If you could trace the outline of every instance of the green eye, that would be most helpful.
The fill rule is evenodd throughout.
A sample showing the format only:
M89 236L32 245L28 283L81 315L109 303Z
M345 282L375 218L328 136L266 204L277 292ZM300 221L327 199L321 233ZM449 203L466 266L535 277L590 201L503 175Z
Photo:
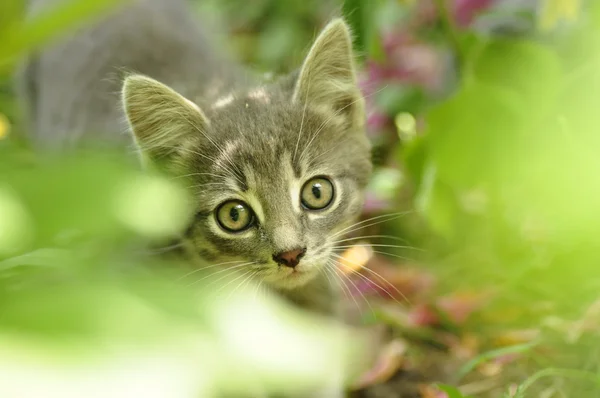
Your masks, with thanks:
M304 184L301 193L301 202L304 207L310 210L318 210L326 208L332 201L334 196L334 191L333 184L327 179L323 177L318 177L310 180Z
M222 228L230 232L239 232L248 228L254 222L254 216L250 207L241 201L233 200L224 203L217 208L216 215L217 221Z

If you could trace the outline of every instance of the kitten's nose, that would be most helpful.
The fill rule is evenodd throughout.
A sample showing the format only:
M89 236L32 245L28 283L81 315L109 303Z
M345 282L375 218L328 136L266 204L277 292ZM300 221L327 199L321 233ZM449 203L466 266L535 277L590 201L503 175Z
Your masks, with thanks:
M299 248L292 250L288 251L279 253L274 255L273 256L274 261L281 265L285 265L285 266L293 268L299 264L300 260L306 253L306 248Z

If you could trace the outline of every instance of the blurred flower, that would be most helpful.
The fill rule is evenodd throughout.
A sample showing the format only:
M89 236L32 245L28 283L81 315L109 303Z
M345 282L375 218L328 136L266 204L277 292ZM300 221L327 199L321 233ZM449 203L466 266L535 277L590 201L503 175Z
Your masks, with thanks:
M453 18L453 22L457 25L462 28L468 27L476 19L477 15L499 2L499 0L440 0L445 2ZM421 26L433 23L440 18L440 9L434 0L424 0L419 2L419 7L417 11L417 24Z
M453 14L456 22L459 26L464 27L470 25L478 14L487 9L494 4L498 0L454 0L453 7Z
M367 191L365 198L365 202L363 208L364 213L376 213L384 211L391 207L391 203L388 201L379 197L375 192Z
M339 265L342 267L340 271L346 274L351 274L362 269L368 262L372 257L374 253L372 247L369 245L352 246L343 253L339 259Z
M367 131L370 135L374 137L378 135L377 133L382 131L385 127L389 125L390 117L380 111L376 109L371 109L367 118Z
M380 64L373 62L368 63L368 68L371 78L377 81L394 81L410 83L413 85L421 86L429 90L435 90L439 88L442 82L445 69L442 55L435 47L419 40L408 32L392 32L385 35L383 39L383 46L386 57L385 61Z
M581 9L581 0L543 0L538 17L538 24L541 30L548 30L552 29L561 21L573 22L577 19Z
M392 103L385 107L378 103L378 94L385 90L392 90L396 87L415 87L429 93L439 91L444 85L444 81L447 70L448 60L444 52L435 47L417 39L409 32L405 30L387 32L383 34L382 43L384 54L384 60L367 60L365 69L360 78L360 87L366 99L367 115L367 130L371 138L378 138L385 133L393 133L394 119L398 110L408 110L414 106L414 96L406 95L392 95Z

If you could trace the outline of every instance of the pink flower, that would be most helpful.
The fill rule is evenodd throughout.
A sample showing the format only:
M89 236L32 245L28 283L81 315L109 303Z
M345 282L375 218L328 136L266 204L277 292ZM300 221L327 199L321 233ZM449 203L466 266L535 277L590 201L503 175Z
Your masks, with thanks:
M367 125L367 130L370 136L379 136L382 131L385 127L389 125L390 119L387 115L377 110L370 111L366 121Z
M494 4L496 0L454 0L453 11L454 17L457 24L462 27L465 27L471 24L471 23L479 13L485 10Z
M368 214L369 213L379 212L390 208L390 203L384 200L377 197L374 192L367 192L366 194L365 201L363 209L363 212Z

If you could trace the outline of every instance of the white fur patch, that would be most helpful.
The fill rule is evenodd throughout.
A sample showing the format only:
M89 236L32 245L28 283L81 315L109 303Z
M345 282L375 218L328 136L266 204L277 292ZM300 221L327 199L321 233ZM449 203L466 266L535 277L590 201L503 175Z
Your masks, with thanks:
M213 108L221 108L228 105L229 104L234 101L234 96L231 94L228 95L217 100L215 102L213 106Z
M266 104L270 104L271 103L271 99L267 92L264 88L259 88L250 92L248 95L251 98L262 102Z

